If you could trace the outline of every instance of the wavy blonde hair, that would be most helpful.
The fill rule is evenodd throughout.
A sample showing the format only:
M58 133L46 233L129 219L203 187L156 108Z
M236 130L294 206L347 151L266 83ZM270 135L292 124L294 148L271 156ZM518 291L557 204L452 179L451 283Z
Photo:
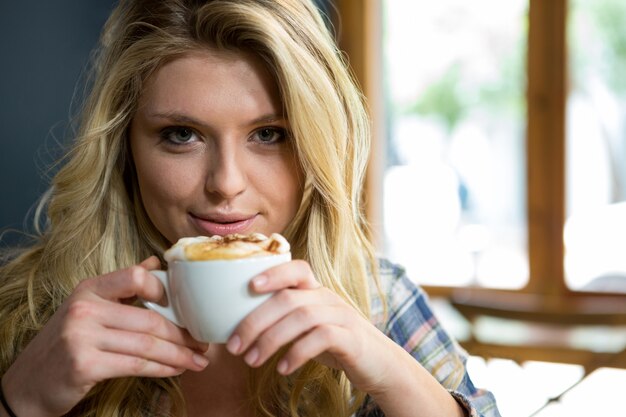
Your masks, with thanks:
M276 79L290 126L295 152L306 178L302 206L284 234L292 243L294 257L308 260L321 284L331 288L365 316L369 315L368 277L377 269L362 213L361 196L369 145L369 122L362 97L317 8L308 0L122 0L106 24L97 58L92 90L84 108L78 135L48 193L42 198L41 210L47 209L47 226L34 244L0 268L0 371L4 372L82 279L127 267L163 250L169 243L154 227L143 209L128 145L127 130L146 80L163 64L189 52L203 48L251 52L262 59ZM363 395L354 392L342 371L332 370L312 361L291 377L277 375L274 362L250 373L250 398L260 416L348 416L363 403ZM126 416L159 415L158 399L166 393L171 405L165 415L183 415L185 408L177 379L122 378L99 383L68 415L93 416Z

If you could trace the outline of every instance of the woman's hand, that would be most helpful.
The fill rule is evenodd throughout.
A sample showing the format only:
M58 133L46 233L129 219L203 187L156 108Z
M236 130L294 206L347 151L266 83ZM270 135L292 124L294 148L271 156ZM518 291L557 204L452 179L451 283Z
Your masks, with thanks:
M227 349L234 354L243 354L244 360L252 367L260 366L283 346L291 344L284 356L278 362L277 371L285 375L290 374L311 359L331 367L344 371L354 387L370 395L387 416L415 417L424 416L463 416L464 412L453 398L411 355L380 331L361 314L332 291L321 286L315 279L308 263L304 261L293 261L272 268L252 280L251 286L254 291L261 293L276 291L274 295L251 313L238 325L227 344Z
M18 357L3 377L2 384L7 401L17 415L33 417L42 416L58 416L67 412L83 398L94 385L106 379L130 376L155 377L167 377L177 375L186 370L202 370L209 362L202 354L209 347L192 339L188 332L177 327L153 311L129 305L130 301L138 297L148 301L158 302L163 296L162 284L147 270L160 268L160 263L156 257L151 257L137 266L82 281L43 328Z
M386 385L392 380L390 373L397 362L398 349L407 354L374 326L362 315L332 291L321 286L315 279L308 263L304 261L294 261L272 268L251 281L252 290L261 293L277 291L272 297L245 318L239 325L227 343L228 350L235 355L244 353L244 359L251 367L258 367L283 346L293 343L279 363L277 369L280 374L290 374L312 358L328 366L344 371L355 387L367 392L387 389Z

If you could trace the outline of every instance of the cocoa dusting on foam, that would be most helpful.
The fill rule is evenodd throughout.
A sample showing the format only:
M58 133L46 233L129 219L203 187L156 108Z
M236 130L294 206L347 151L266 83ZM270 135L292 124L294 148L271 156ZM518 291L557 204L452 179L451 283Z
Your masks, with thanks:
M287 240L280 234L273 234L269 237L259 233L254 233L249 235L234 234L223 236L213 236L209 237L203 236L182 238L174 245L164 253L164 257L167 262L176 261L228 260L281 254L290 252L290 246Z

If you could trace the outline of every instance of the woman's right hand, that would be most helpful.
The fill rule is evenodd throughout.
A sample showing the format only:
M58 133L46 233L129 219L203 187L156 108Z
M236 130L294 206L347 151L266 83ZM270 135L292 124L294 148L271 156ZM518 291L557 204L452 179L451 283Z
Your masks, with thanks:
M178 327L153 311L129 305L128 301L137 297L149 301L158 302L163 296L163 286L148 270L160 268L160 263L156 257L151 257L137 266L82 281L56 312L45 326L20 354L2 378L2 388L9 404L18 416L59 416L71 410L97 383L107 379L130 376L153 377L168 377L180 374L186 370L200 371L206 367L208 360L202 355L209 346L194 340L187 331Z

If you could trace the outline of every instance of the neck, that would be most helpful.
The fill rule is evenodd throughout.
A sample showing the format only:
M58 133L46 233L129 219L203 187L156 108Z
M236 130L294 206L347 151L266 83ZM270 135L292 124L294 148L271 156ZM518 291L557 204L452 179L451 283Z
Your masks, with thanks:
M189 412L189 416L198 415L209 415L200 412L200 410L212 409L231 410L231 415L238 415L240 409L246 409L249 402L247 398L247 379L249 367L242 358L231 355L222 344L211 344L206 355L211 362L203 371L197 372L187 371L181 377L181 386Z

